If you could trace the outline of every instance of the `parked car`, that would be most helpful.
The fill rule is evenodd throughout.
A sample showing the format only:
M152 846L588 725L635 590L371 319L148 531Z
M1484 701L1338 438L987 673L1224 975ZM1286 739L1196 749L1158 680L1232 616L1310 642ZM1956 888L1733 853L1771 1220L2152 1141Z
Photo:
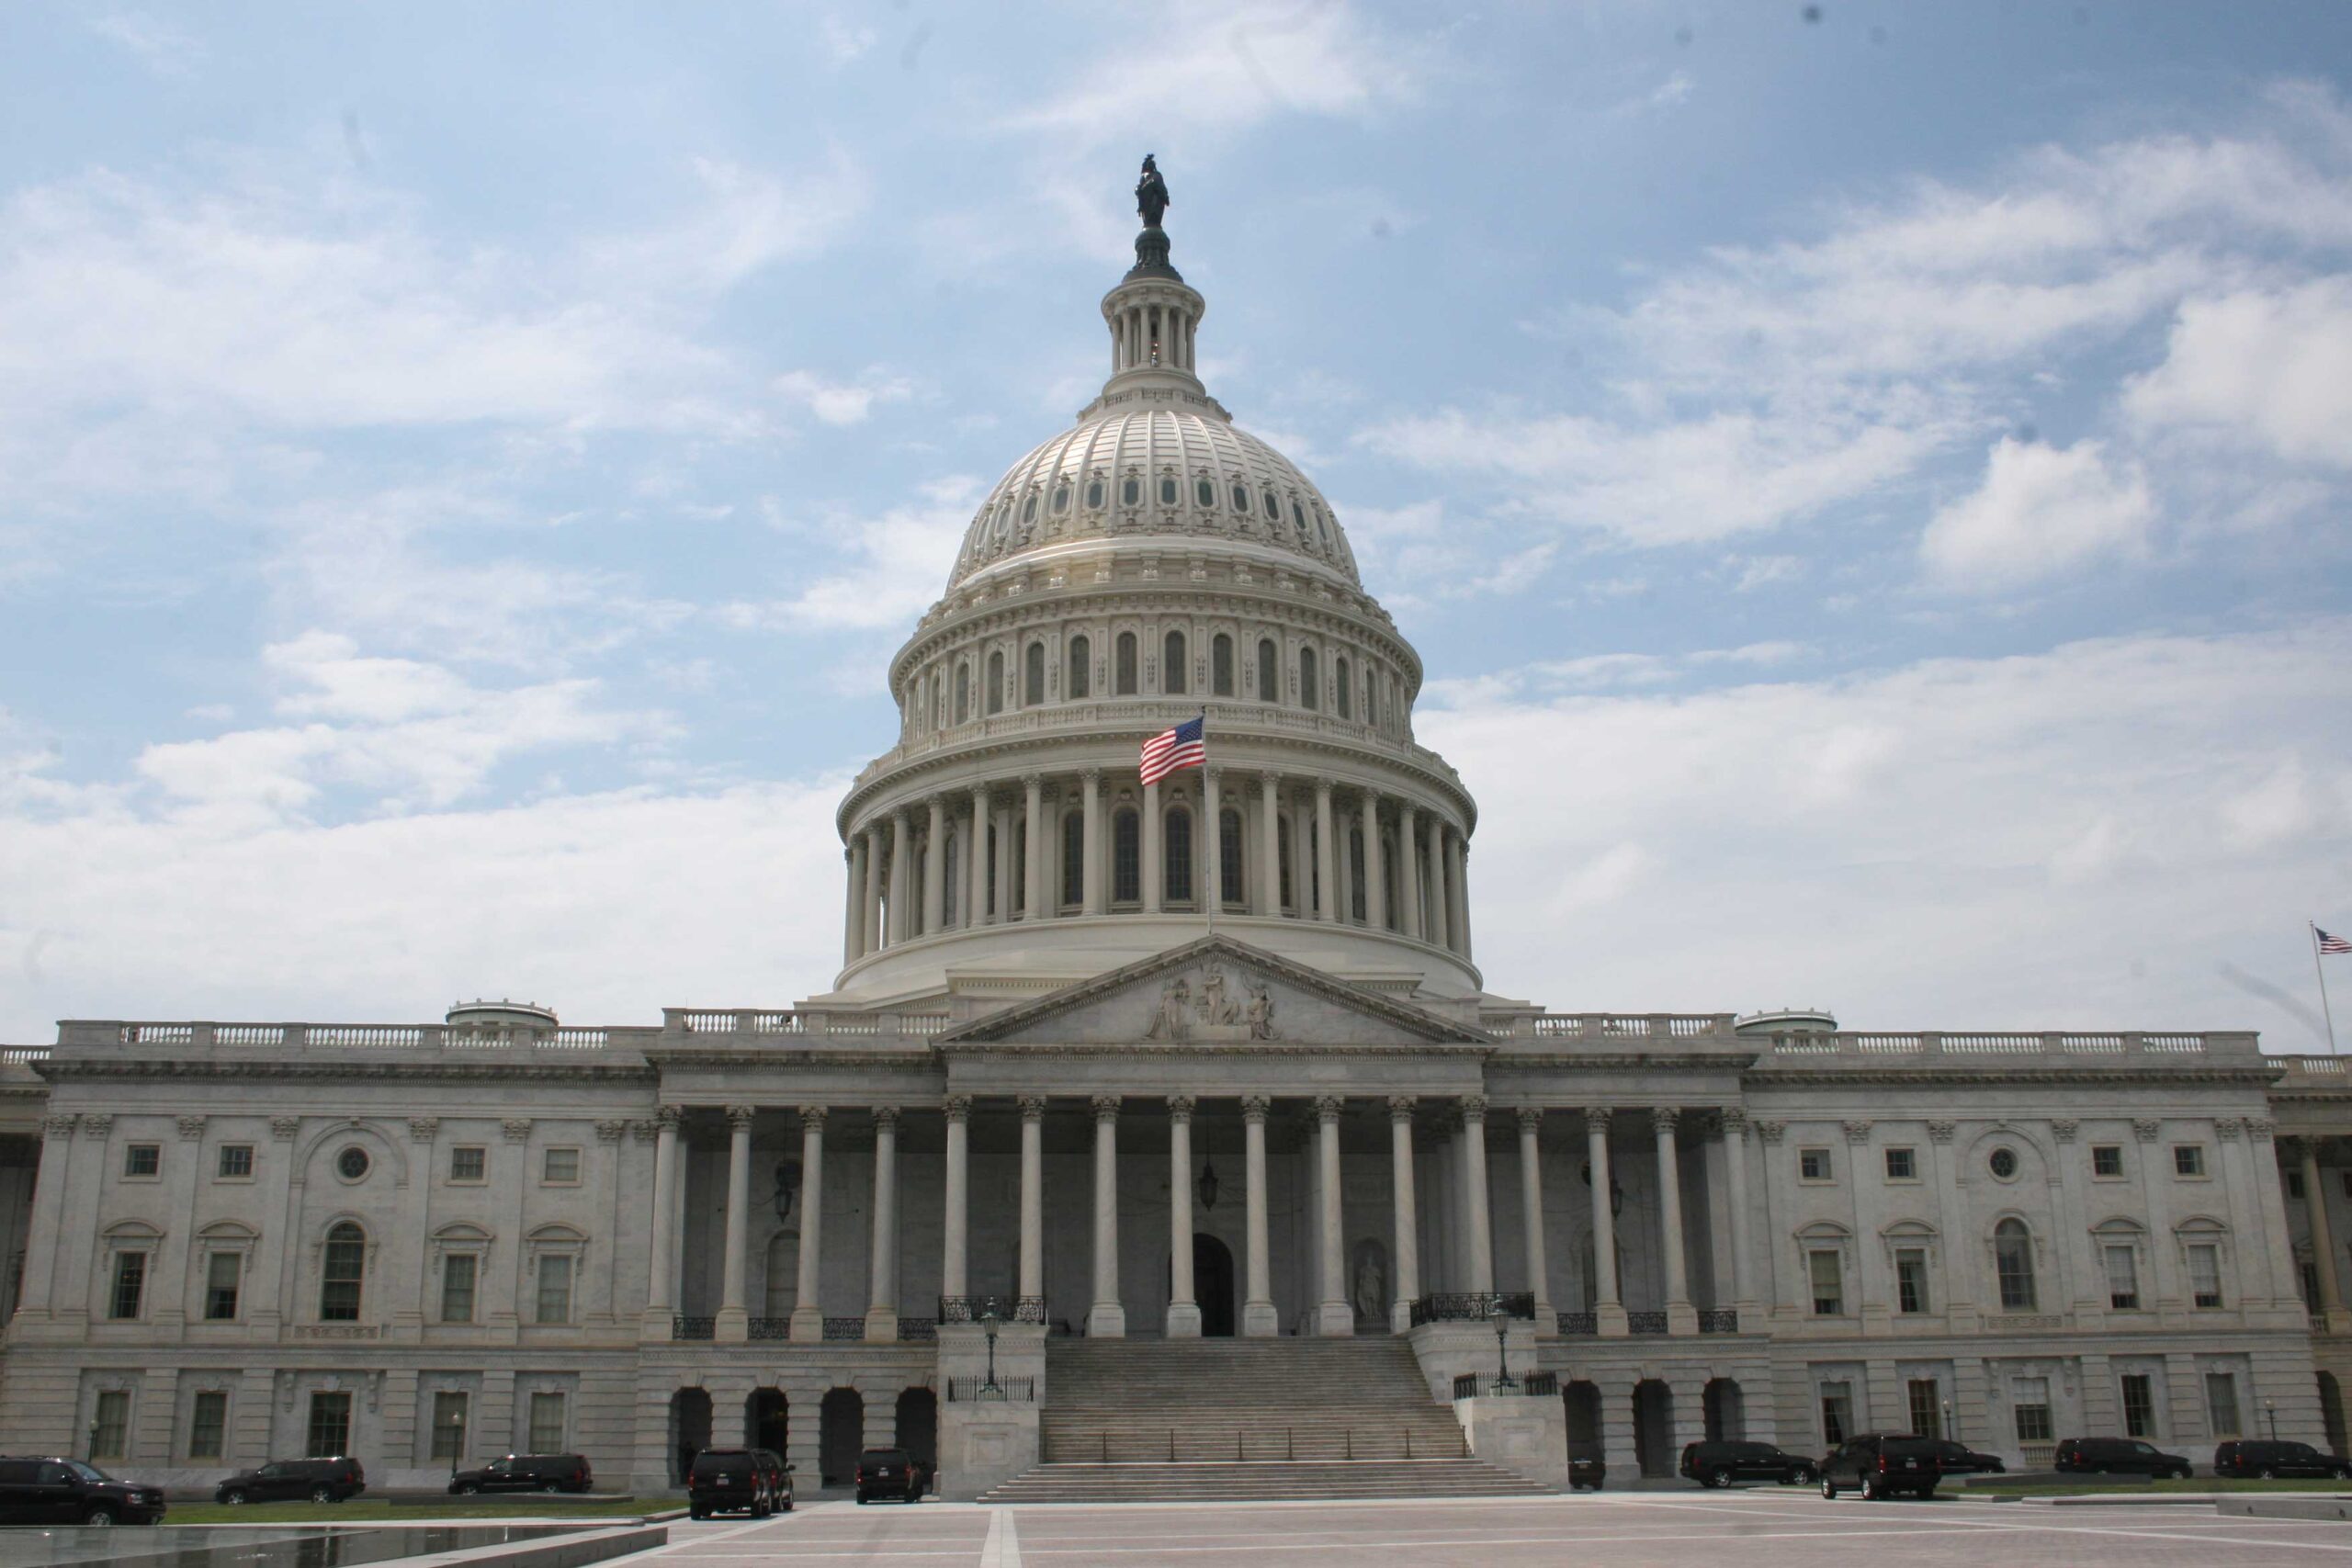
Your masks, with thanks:
M1968 1450L1962 1443L1948 1439L1930 1439L1937 1449L1943 1475L1947 1476L1969 1474L1997 1474L2006 1472L2006 1461L1998 1455Z
M928 1487L929 1472L904 1449L869 1449L860 1453L855 1472L856 1499L861 1505L875 1497L896 1497L909 1503L918 1503Z
M161 1489L117 1480L87 1463L66 1457L0 1457L0 1524L108 1526L118 1523L157 1524L164 1518L167 1506Z
M1572 1490L1602 1490L1606 1474L1606 1461L1597 1454L1580 1455L1572 1452L1569 1461L1569 1480Z
M2311 1477L2352 1480L2352 1463L2298 1441L2263 1440L2231 1440L2221 1443L2214 1453L2213 1469L2215 1476L2275 1478Z
M366 1490L364 1466L354 1457L343 1456L269 1461L255 1469L237 1472L216 1486L215 1500L224 1504L245 1504L301 1498L316 1503L340 1503Z
M503 1492L585 1493L594 1485L590 1463L583 1455L574 1454L508 1455L480 1468L461 1471L453 1476L446 1490L456 1495Z
M687 1484L690 1517L700 1520L718 1512L741 1511L760 1519L791 1506L790 1470L772 1450L744 1448L708 1449L696 1455L688 1470Z
M1868 1501L1906 1494L1921 1498L1931 1496L1942 1474L1937 1443L1909 1433L1864 1433L1849 1439L1817 1464L1820 1491L1825 1498L1834 1499L1842 1486L1856 1486Z
M1690 1443L1682 1449L1679 1470L1682 1476L1708 1486L1725 1487L1736 1481L1759 1481L1812 1485L1819 1476L1813 1460L1789 1453L1774 1446L1758 1442L1722 1440Z
M2114 1438L2071 1438L2060 1440L2055 1451L2054 1469L2064 1473L2138 1474L2161 1479L2187 1479L2194 1473L2191 1464L2184 1456L2164 1453L2143 1439Z

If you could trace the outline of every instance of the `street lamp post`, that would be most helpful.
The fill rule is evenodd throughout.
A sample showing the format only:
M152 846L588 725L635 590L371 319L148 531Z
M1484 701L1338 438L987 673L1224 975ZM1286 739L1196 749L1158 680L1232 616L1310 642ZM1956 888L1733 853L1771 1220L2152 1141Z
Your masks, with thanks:
M2266 1396L2264 1403L2271 1440L2276 1441L2278 1436L2276 1420L2275 1399Z
M1940 1405L1944 1433L1951 1440L1959 1441L1959 1435L1953 1423L1951 1404L1949 1398L1940 1400Z
M1509 1314L1502 1302L1498 1298L1491 1306L1490 1315L1498 1337L1498 1373L1495 1387L1498 1394L1515 1393L1517 1386L1508 1371L1507 1340Z
M459 1466L463 1447L465 1418L462 1410L453 1408L449 1414L448 1423L452 1435L450 1445L450 1470L452 1480L456 1478Z
M985 1331L988 1349L987 1372L983 1384L978 1392L978 1397L985 1400L1001 1400L1006 1397L1005 1391L999 1385L995 1373L995 1356L1000 1319L992 1305L982 1315L982 1324Z

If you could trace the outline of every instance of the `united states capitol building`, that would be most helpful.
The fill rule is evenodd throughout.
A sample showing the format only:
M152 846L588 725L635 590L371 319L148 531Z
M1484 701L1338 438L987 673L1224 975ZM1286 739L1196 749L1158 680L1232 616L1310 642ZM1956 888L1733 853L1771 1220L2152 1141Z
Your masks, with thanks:
M748 1006L585 1028L543 1006L481 1001L411 1024L76 1020L0 1061L0 1256L8 1269L0 1416L12 1452L73 1452L130 1475L195 1484L272 1456L356 1453L377 1487L437 1484L452 1464L514 1451L584 1451L605 1483L667 1489L695 1449L750 1441L784 1450L808 1486L892 1439L937 1455L949 1495L1121 1461L1456 1461L1556 1488L1572 1452L1606 1459L1611 1482L1668 1473L1684 1441L1741 1436L1816 1453L1854 1430L1925 1429L2035 1467L2064 1435L2138 1434L2205 1462L2217 1438L2277 1434L2343 1449L2352 1257L2352 1089L2335 1059L2265 1056L2252 1032L1850 1033L1826 1013L1633 1012L1555 1010L1493 990L1576 984L1576 972L1487 976L1474 942L1476 804L1461 776L1414 738L1421 659L1361 581L1341 520L1298 467L1238 426L1196 373L1206 302L1179 274L1156 220L1102 306L1111 371L1097 400L1012 466L975 514L947 581L888 668L900 733L842 799L842 965L813 996L747 974ZM1142 784L1139 743L1204 712L1208 765Z

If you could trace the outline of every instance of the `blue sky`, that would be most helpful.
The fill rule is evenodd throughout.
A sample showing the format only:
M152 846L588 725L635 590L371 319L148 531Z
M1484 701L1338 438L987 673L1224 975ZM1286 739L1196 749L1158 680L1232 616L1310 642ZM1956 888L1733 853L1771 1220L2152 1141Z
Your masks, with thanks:
M2259 1027L2276 1050L2321 1044L2305 917L2352 925L2352 12L2335 5L1522 5L1453 13L1361 5L952 7L13 6L0 54L0 1039L43 1039L58 1016L413 1019L462 994L535 995L576 1021L639 1021L662 1004L775 1004L825 988L838 957L838 791L891 738L886 659L940 587L969 510L995 476L1093 394L1105 360L1094 302L1123 268L1135 162L1159 153L1178 265L1211 301L1201 341L1211 389L1318 480L1430 672L1419 724L1480 795L1474 909L1489 988L1568 1009L1731 1009L1815 1001L1860 1027Z

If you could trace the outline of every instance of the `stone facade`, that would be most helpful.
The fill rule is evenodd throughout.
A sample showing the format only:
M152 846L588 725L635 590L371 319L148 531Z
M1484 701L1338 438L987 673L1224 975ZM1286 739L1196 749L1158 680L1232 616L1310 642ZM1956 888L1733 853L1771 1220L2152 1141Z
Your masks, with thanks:
M390 1487L514 1449L583 1450L605 1480L662 1489L692 1447L742 1439L783 1447L808 1482L890 1438L940 1450L950 1490L965 1494L1035 1459L1048 1336L1408 1335L1438 1403L1501 1353L1566 1390L1539 1419L1465 1398L1464 1419L1547 1478L1564 1473L1555 1439L1604 1452L1613 1475L1670 1472L1678 1446L1711 1431L1818 1450L1841 1430L1928 1427L2031 1465L2064 1434L2136 1432L2192 1453L2235 1430L2341 1443L2352 1176L2322 1157L2347 1122L2338 1064L2265 1058L2251 1034L1846 1033L1825 1015L1556 1013L1487 993L1474 959L1466 867L1476 808L1453 770L1412 739L1420 661L1362 583L1331 507L1284 458L1233 427L1193 367L1204 301L1165 263L1165 239L1104 301L1114 375L1074 428L1021 459L978 510L947 589L890 668L902 734L845 797L843 967L830 989L791 1008L669 1010L657 1027L564 1028L547 1009L481 1003L413 1026L74 1021L0 1061L0 1221L16 1303L0 1359L0 1423L14 1447L89 1454L129 1473L189 1483L276 1454L349 1450ZM1144 783L1138 743L1196 712L1207 714L1209 767Z

